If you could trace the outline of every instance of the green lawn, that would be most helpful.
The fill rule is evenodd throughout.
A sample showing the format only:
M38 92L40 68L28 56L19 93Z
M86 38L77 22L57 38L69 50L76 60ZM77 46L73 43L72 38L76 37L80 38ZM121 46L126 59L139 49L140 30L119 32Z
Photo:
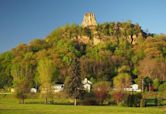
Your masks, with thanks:
M13 98L12 96L8 97L2 97L1 95L0 100L0 114L166 114L166 107L158 107L140 108L130 108L126 107L110 106L75 106L77 107L70 105L55 105L37 104L18 104L18 103L17 99ZM25 101L29 103L34 100L31 99L27 100ZM42 101L39 99L38 99L34 101L38 101Z

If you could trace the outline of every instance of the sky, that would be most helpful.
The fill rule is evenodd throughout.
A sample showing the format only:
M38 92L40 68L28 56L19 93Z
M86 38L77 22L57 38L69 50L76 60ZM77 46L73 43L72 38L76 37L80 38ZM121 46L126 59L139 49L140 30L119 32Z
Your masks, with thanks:
M71 23L81 24L84 14L89 11L94 13L96 17L98 23L107 22L113 22L126 21L130 20L134 23L138 23L142 28L145 31L152 33L166 33L166 0L0 0L0 53L4 52L11 49L15 47L21 43L27 43L36 38L44 38L55 29L60 26L67 24L73 24Z

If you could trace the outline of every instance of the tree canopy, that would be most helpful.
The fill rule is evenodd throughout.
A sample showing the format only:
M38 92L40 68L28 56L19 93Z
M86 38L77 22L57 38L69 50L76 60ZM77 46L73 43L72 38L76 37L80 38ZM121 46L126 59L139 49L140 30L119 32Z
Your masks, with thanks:
M30 81L31 87L40 86L40 83L36 83L38 79L37 77L41 74L42 70L39 70L40 64L42 58L49 58L52 62L54 70L52 78L50 83L64 83L71 73L72 64L74 59L79 59L80 70L79 72L82 79L86 77L95 83L101 81L107 81L111 83L113 87L113 82L116 77L121 77L122 74L126 76L131 78L131 83L137 83L141 85L140 80L148 76L153 79L166 80L166 35L154 34L149 34L143 31L138 24L134 24L130 21L126 22L114 22L102 23L93 28L84 28L79 25L74 24L62 26L57 28L53 31L44 39L35 39L27 44L20 44L13 49L4 53L0 54L0 88L12 87L15 82L15 78L18 75L12 74L16 69L12 69L13 64L19 64L20 68L26 71L30 71L32 79L28 81ZM99 43L96 45L94 45L93 40L98 39ZM27 77L27 73L23 73L26 74L20 76ZM83 39L87 39L86 43ZM26 68L24 67L29 66Z

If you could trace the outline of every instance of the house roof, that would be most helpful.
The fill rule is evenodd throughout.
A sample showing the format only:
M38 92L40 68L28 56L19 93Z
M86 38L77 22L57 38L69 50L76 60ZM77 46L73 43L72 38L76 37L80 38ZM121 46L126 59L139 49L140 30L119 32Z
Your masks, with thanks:
M90 81L86 78L81 82L85 85L85 84L89 84L92 85L92 82Z

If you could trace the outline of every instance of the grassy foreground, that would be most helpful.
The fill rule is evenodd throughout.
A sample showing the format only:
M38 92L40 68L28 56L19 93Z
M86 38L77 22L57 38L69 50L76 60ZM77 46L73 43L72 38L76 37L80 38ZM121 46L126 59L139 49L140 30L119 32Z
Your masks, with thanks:
M18 104L18 100L12 97L0 97L0 114L166 114L166 107L159 107L141 108L130 108L126 107L110 106L75 106L77 107L70 105L55 105L37 104ZM25 100L30 103L32 100L30 99L29 100Z

